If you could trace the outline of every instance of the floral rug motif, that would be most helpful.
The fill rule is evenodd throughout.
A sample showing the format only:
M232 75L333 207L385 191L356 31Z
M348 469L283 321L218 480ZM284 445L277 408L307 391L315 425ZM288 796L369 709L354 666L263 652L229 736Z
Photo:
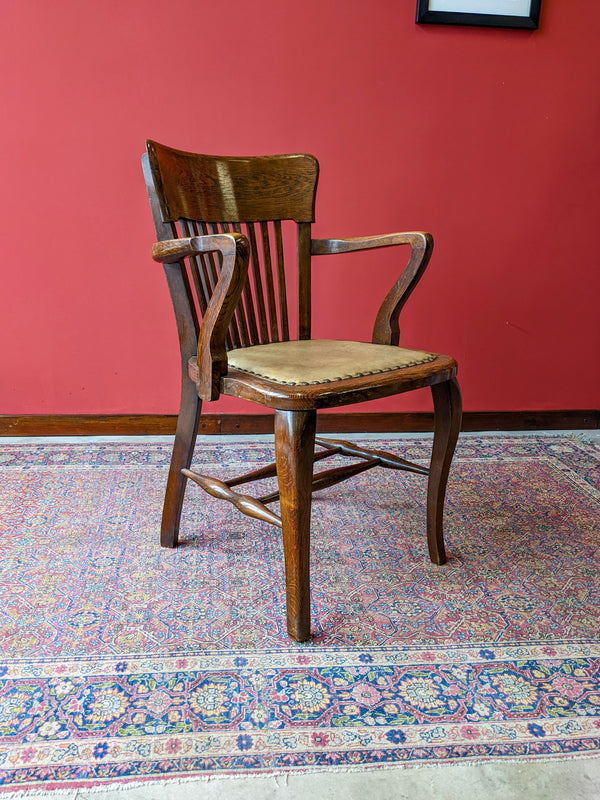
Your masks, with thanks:
M428 562L425 535L426 478L379 469L314 496L312 534L312 642L297 646L286 637L282 549L278 529L246 518L190 485L183 514L181 544L176 550L160 549L157 536L171 445L163 441L0 444L0 784L5 790L92 787L142 780L458 761L600 754L600 447L581 436L462 437L451 472L445 517L448 563L440 568ZM215 476L235 475L272 461L272 448L265 443L215 443L198 446L194 464ZM428 463L430 438L370 442L414 461Z

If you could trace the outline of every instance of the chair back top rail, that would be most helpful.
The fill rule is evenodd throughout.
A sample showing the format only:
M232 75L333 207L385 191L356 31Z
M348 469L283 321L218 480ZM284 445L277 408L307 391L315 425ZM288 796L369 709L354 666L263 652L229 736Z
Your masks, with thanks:
M298 222L313 222L316 187L319 169L317 160L309 154L297 154L253 157L226 157L189 153L164 146L152 141L147 141L147 150L164 222L173 222L181 218L207 222L258 222L289 219Z

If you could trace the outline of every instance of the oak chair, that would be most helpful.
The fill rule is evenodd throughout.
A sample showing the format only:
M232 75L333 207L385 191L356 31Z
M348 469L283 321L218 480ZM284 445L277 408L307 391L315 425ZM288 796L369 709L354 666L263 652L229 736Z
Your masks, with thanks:
M158 242L152 246L152 259L163 263L176 316L181 352L181 402L162 518L161 545L175 548L187 479L191 479L214 497L228 500L244 514L281 527L284 549L288 634L297 642L310 639L310 596L309 569L311 494L376 466L409 471L428 476L427 505L427 539L431 560L440 565L446 561L442 523L446 483L461 423L461 400L453 357L399 348L399 313L427 266L434 242L428 233L410 232L351 239L311 239L319 164L311 155L285 155L246 158L208 156L179 151L148 140L143 166ZM371 343L311 339L311 257L402 245L410 247L408 263L376 313ZM316 411L409 391L430 385L434 403L435 427L430 469L378 450L369 450L345 441L315 438ZM203 400L214 401L222 394L243 398L275 410L275 464L224 482L190 470ZM292 246L297 266L297 336L291 336L284 255ZM233 491L233 487L277 475L278 491L256 498ZM313 474L313 462L337 454L355 457L357 462ZM279 500L280 516L268 506Z

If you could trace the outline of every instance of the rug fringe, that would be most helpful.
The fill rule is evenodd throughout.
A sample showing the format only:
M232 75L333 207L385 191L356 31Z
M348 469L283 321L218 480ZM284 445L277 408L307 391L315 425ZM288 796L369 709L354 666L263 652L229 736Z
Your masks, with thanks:
M528 756L500 758L489 757L455 760L400 763L394 764L374 764L350 766L328 766L317 769L310 767L294 767L284 770L269 770L264 772L238 773L225 773L183 776L174 776L166 780L162 777L127 781L120 783L108 781L99 785L81 785L54 789L38 788L12 790L8 787L0 787L0 794L6 791L11 800L34 798L44 800L56 797L68 800L84 800L86 795L114 792L125 792L142 788L171 790L174 786L194 784L205 785L212 783L239 781L274 781L276 790L288 787L290 778L312 775L316 777L327 774L353 774L372 772L384 773L436 770L448 768L477 768L484 764L521 766L525 764L565 761L600 761L597 752L567 754L563 753L550 756Z

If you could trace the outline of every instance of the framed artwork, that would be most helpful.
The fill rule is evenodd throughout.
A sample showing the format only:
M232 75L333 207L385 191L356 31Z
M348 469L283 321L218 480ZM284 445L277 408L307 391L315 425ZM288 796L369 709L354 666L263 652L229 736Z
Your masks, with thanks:
M541 0L417 0L416 23L470 25L532 29L538 28L539 21Z

